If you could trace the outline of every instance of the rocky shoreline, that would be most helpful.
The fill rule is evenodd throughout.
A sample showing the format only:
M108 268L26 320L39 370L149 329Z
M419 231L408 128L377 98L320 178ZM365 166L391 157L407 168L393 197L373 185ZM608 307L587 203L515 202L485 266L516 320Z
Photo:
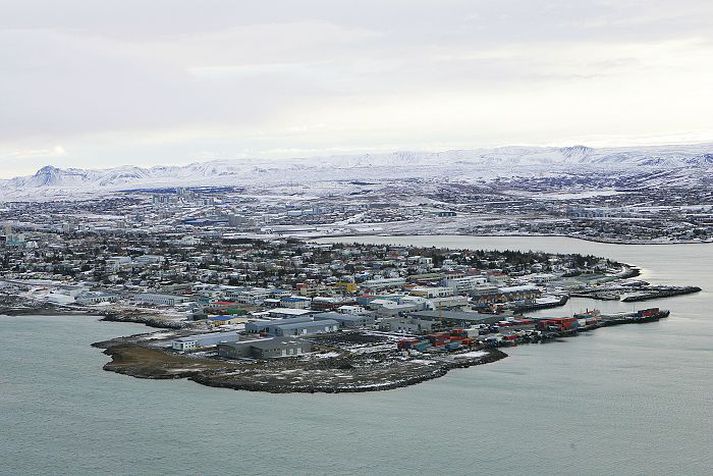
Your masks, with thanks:
M516 345L517 341L503 341L499 344L491 343L456 352L419 352L398 350L392 339L385 335L364 333L357 331L342 331L334 333L312 336L314 352L303 356L261 360L229 360L220 358L213 354L182 354L161 348L157 340L177 337L173 332L144 334L117 338L91 345L105 349L104 353L112 359L103 366L104 370L139 378L154 379L187 379L206 386L273 393L349 393L388 390L409 386L444 376L452 369L463 368L495 362L508 356L496 347ZM669 316L669 311L657 311L651 314L632 313L603 316L601 321L577 327L548 330L533 340L522 333L519 343L551 342L603 327L654 322ZM346 343L357 344L355 348Z
M102 315L101 321L138 323L143 324L149 327L167 329L182 329L190 326L189 322L168 319L158 314L154 314L138 311L124 311L120 312L112 311L98 313Z
M149 348L138 344L124 343L116 345L111 345L103 352L113 359L104 366L104 370L139 378L154 379L187 379L206 386L273 393L349 393L390 390L413 385L444 376L451 370L495 362L508 356L497 348L468 353L473 357L446 359L426 356L418 359L400 358L394 355L342 356L331 358L316 356L308 358L286 358L269 361L227 361L215 359L189 357ZM101 347L103 343L96 343L95 346Z
M72 316L97 315L100 313L87 309L68 308L51 304L44 304L31 306L21 305L13 303L5 303L0 306L0 315L13 316Z
M162 340L169 340L196 332L189 321L174 321L156 314L141 311L131 312L104 312L102 320L118 322L133 322L167 330L116 338L91 344L112 358L103 366L104 370L138 378L153 379L187 379L206 386L273 393L351 393L397 389L442 377L455 368L466 368L498 361L508 356L497 348L483 348L447 354L439 353L409 354L394 349L365 353L345 351L337 344L353 340L354 335L344 331L331 335L314 336L317 352L306 356L267 360L225 360L212 355L180 354L156 345ZM44 306L31 309L27 308L14 315L46 313L57 316L63 310L54 306ZM97 315L98 313L63 309L72 315ZM601 324L612 325L631 323L627 319ZM371 336L370 339L389 341L385 336ZM556 335L563 337L576 334L564 332Z
M48 303L28 306L14 303L0 305L0 315L14 316L98 316L101 321L122 322L143 324L149 327L164 329L182 329L192 326L189 321L171 319L157 313L135 310L125 310L119 311L102 309L60 306Z
M301 356L262 360L244 359L236 360L219 358L215 352L177 353L161 344L189 332L190 330L158 332L117 338L92 344L112 359L103 366L105 370L138 378L153 379L187 379L206 386L273 393L348 393L389 390L413 385L444 376L452 369L463 368L495 362L508 356L497 347L516 345L522 343L551 342L603 327L654 322L669 316L668 310L647 313L625 313L603 316L599 320L580 327L547 329L533 341L530 334L521 334L518 340L484 343L454 352L421 352L398 350L391 335L353 330L312 336L313 352Z

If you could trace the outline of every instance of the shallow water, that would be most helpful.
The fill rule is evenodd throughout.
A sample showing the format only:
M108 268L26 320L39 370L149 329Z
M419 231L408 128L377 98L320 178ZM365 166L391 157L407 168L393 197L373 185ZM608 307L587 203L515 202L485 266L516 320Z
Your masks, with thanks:
M649 281L700 285L704 292L644 304L671 308L671 317L657 323L606 328L558 343L508 348L509 358L492 364L453 371L445 377L404 389L376 393L331 395L274 395L209 388L190 382L140 380L100 370L107 358L88 344L114 336L149 331L140 325L100 322L88 317L0 317L0 474L332 474L478 473L519 474L711 474L713 460L713 320L711 316L713 280L713 247L708 245L654 246L604 245L560 238L374 237L370 240L458 247L527 249L598 254L640 266ZM558 314L595 306L630 310L632 305L573 299Z

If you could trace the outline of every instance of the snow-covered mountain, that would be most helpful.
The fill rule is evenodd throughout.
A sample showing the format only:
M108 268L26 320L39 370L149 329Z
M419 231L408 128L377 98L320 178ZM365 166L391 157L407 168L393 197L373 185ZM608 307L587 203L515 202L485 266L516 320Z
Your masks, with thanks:
M33 175L0 181L0 197L9 198L14 197L67 196L85 193L96 193L143 188L206 186L247 186L296 185L327 181L411 179L442 179L452 181L491 180L498 177L523 177L594 173L602 175L620 175L659 181L663 185L707 185L713 171L713 144L627 148L611 148L595 149L583 146L563 147L504 147L493 149L457 150L442 152L401 152L274 160L260 159L222 160L179 166L159 166L147 168L128 166L106 169L90 169L43 167Z

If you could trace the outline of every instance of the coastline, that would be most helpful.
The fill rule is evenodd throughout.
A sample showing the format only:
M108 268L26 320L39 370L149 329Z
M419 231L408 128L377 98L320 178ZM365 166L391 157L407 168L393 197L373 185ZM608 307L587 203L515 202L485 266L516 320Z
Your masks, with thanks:
M456 368L464 368L496 362L509 356L499 348L521 345L559 342L563 339L606 327L656 322L669 316L669 311L657 311L656 314L641 316L637 314L603 316L601 321L579 327L545 331L536 337L523 337L518 341L504 341L498 344L483 344L452 354L421 352L413 353L400 351L395 348L377 353L354 354L333 352L336 348L320 348L321 352L308 356L263 360L227 360L209 357L180 354L140 344L141 338L151 334L143 334L93 343L93 347L102 348L112 360L103 366L104 370L143 379L187 379L206 386L272 393L349 393L392 390L439 378Z
M694 245L708 245L713 244L713 241L677 241L673 242L639 241L621 241L600 239L562 234L479 234L451 232L445 235L437 235L432 233L410 232L398 232L388 233L341 234L317 235L302 238L308 241L314 241L333 238L366 237L397 237L420 236L449 236L481 238L530 238L534 237L547 238L565 238L600 244L611 245L640 246L648 246L652 245L659 246Z
M180 321L163 318L161 316L142 313L122 313L114 311L110 311L101 314L101 321L134 323L143 324L149 327L161 329L170 329L177 330L189 327L189 322L185 321Z
M100 321L134 323L143 324L149 327L160 329L170 329L177 330L190 326L190 322L167 319L157 314L153 314L142 312L131 312L109 311L93 308L80 309L76 308L69 308L48 303L44 303L35 306L27 307L0 307L0 315L13 316L90 316L99 318Z
M289 358L255 362L227 361L212 359L199 359L148 348L135 344L121 344L109 347L103 352L113 359L102 367L109 371L137 378L152 379L185 379L210 387L271 393L355 393L392 390L413 385L445 376L450 370L488 364L506 358L507 354L498 349L482 350L477 357L449 361L427 360L392 360L385 358L355 358L313 359L306 363L303 359Z

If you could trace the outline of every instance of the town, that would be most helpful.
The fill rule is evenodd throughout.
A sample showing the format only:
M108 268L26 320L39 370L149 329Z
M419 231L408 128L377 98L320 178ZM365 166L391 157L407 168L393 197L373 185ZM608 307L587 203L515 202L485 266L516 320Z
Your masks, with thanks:
M36 214L37 227L16 232L10 222L3 229L0 265L1 314L96 314L107 320L139 322L164 330L97 343L112 359L105 369L145 378L188 378L207 385L275 392L330 392L384 390L440 377L452 369L491 362L507 356L499 349L518 344L544 342L605 326L649 322L669 315L657 308L607 316L594 309L572 316L524 317L527 311L560 307L571 297L582 296L598 299L638 301L699 291L692 287L654 286L638 278L637 268L600 257L511 251L459 250L342 243L322 243L294 238L243 234L217 226L196 226L158 206L152 219L156 227L76 226L65 220L57 227L55 214ZM176 196L193 204L198 199L192 191L180 191ZM86 220L108 219L99 209Z

